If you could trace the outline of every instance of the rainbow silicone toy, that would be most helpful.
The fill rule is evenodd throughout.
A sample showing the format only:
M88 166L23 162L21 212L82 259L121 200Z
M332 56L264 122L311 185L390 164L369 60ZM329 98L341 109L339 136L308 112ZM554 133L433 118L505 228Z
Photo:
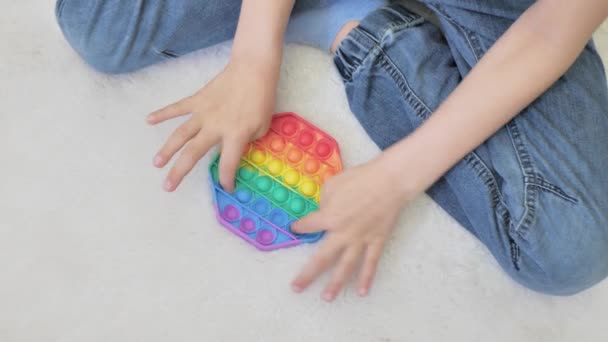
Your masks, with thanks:
M231 195L225 192L219 183L218 170L219 154L210 165L210 178L213 189L217 217L221 224L259 249L266 251L318 241L324 233L297 235L290 230L291 223L318 209L322 184L329 178L342 170L342 164L338 145L332 137L293 113L276 114L267 135L249 144L242 158L236 177L236 189Z

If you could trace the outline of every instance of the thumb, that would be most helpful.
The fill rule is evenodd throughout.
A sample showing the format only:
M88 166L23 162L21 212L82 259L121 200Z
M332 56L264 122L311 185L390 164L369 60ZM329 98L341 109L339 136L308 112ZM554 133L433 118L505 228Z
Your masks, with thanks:
M223 144L219 164L219 173L220 183L225 190L230 193L234 191L235 185L235 178L236 172L239 166L243 151L243 148L246 143L236 139L226 139Z
M298 221L294 222L291 227L291 230L299 234L303 234L319 232L323 230L323 226L325 225L324 220L324 215L322 211L316 211L303 218Z

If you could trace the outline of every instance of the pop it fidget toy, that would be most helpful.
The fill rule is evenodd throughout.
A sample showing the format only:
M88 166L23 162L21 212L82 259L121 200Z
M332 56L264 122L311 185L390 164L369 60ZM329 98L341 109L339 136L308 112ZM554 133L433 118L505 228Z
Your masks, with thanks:
M293 113L283 113L274 116L269 132L263 137L249 144L246 148L237 171L235 191L230 194L224 191L219 182L218 170L219 154L210 165L210 178L213 189L217 217L221 224L259 249L266 251L319 241L324 232L299 235L290 230L291 223L318 209L322 184L329 178L342 170L342 164L338 145L332 137Z

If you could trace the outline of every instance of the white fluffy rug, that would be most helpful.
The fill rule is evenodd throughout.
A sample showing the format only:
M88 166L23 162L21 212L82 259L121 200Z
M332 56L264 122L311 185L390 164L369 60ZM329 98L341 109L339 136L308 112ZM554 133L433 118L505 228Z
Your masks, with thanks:
M146 113L194 91L220 70L230 55L227 44L125 77L109 77L95 73L85 66L65 43L54 22L52 1L25 0L4 2L0 22L0 176L0 342L43 341L519 341L607 341L608 281L578 296L557 299L531 292L511 281L483 247L424 195L406 210L383 259L372 296L361 301L351 287L331 305L319 300L320 283L301 296L293 295L287 283L317 247L313 245L263 254L223 229L214 218L206 175L209 158L204 159L177 193L169 195L160 190L163 174L150 166L153 154L176 123L152 129L143 122ZM277 111L296 111L339 139L347 166L363 163L378 152L348 111L340 81L327 56L310 49L291 46L286 53Z

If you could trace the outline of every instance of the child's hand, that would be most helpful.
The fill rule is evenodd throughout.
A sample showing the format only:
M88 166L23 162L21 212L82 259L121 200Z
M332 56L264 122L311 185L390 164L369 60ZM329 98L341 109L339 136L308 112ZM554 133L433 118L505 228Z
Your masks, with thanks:
M323 293L323 298L327 301L332 301L349 280L362 259L358 280L358 292L361 297L368 294L377 266L385 244L392 232L401 209L410 198L396 187L394 171L385 161L380 159L347 171L328 180L323 189L320 206L320 210L293 224L292 229L298 233L310 233L327 229L325 240L317 252L292 283L294 291L299 292L308 287L316 278L335 264L333 274Z
M222 153L219 165L220 182L224 189L230 192L234 190L234 179L244 147L248 142L264 135L268 129L276 100L276 88L278 77L278 67L257 68L253 65L245 65L232 62L216 78L195 94L149 115L146 121L153 125L184 115L191 114L190 119L177 128L169 138L154 159L154 166L163 168L181 148L183 151L166 178L164 185L165 191L174 191L199 160L216 144L222 143Z

